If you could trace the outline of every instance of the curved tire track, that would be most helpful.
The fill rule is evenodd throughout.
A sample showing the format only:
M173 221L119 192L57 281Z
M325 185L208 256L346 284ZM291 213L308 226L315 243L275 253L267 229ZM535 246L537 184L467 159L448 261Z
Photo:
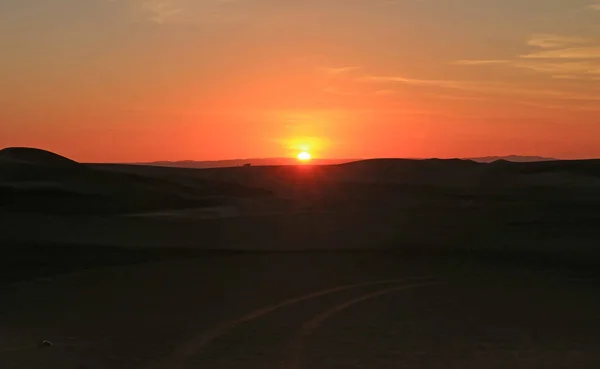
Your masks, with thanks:
M159 363L150 365L147 369L177 369L182 367L186 361L198 353L213 341L229 332L242 324L253 321L280 309L328 295L347 290L363 287L387 284L393 284L411 281L428 280L437 278L439 276L428 276L424 277L410 277L399 279L385 280L340 286L319 291L298 297L289 299L274 305L270 305L253 311L234 320L223 323L210 330L201 333L178 347L174 350L173 354Z
M362 302L369 300L394 292L437 284L440 282L432 282L409 285L398 286L377 291L362 295L354 299L345 302L334 307L315 317L309 321L304 323L299 333L295 336L290 345L290 361L283 366L283 369L301 369L301 361L306 339L328 319L340 312Z

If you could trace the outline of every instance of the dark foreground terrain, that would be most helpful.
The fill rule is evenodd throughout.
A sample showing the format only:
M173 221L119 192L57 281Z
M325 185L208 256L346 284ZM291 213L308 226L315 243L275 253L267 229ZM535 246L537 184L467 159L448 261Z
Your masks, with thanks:
M600 283L593 269L577 267L528 265L459 258L428 258L389 253L353 252L267 253L209 254L191 259L97 268L1 287L0 292L0 367L8 369L135 368L145 369L188 368L493 368L599 368L600 360L597 348L600 343ZM42 340L51 341L52 347L38 345Z
M254 368L258 369L413 368L600 368L600 319L600 162L592 160L525 163L496 162L485 164L464 160L373 160L329 166L288 166L197 169L78 163L42 150L17 148L0 151L0 369L101 369Z

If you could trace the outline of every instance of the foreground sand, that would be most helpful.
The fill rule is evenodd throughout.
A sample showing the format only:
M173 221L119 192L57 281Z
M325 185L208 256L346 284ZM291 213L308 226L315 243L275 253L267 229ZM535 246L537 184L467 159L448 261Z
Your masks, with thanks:
M480 164L457 160L376 160L333 166L231 168L204 170L113 165L84 165L37 149L0 150L0 369L103 369L254 368L258 369L413 368L600 368L600 306L598 277L600 228L600 161Z
M311 368L322 369L347 368L599 368L600 360L597 348L600 343L600 298L600 283L593 274L544 268L522 267L470 261L409 259L401 255L364 253L302 253L298 254L265 254L209 255L199 259L97 269L1 288L0 293L0 367L7 369L36 368L62 369L95 368L161 369L166 368ZM40 340L51 340L53 347L36 347Z

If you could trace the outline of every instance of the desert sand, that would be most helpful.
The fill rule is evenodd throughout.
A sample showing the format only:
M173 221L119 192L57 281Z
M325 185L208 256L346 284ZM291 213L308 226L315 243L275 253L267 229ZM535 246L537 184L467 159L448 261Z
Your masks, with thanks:
M45 151L23 148L0 150L0 243L4 256L0 262L0 368L159 368L462 368L599 368L597 347L600 342L598 248L600 237L600 160L480 163L467 160L371 160L329 165L265 166L200 169L111 164L82 164Z

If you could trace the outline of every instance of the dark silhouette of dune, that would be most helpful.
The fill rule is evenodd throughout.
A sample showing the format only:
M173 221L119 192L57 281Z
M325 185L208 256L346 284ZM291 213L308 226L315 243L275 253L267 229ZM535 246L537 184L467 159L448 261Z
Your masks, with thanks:
M364 182L401 183L444 185L458 183L463 183L469 178L465 178L481 165L472 161L456 159L432 159L420 160L398 159L371 159L338 165L337 170L343 179Z
M43 150L31 148L17 148L6 148L0 151L0 183L8 181L17 181L26 182L31 184L52 181L61 180L76 175L78 175L87 170L85 166L67 158L51 152Z
M47 151L35 148L17 147L10 148L7 148L0 150L0 165L13 164L32 165L36 165L63 168L65 167L70 168L78 166L77 162L60 155Z
M497 191L502 188L511 189L516 187L581 188L597 186L600 173L600 160L526 162L513 162L501 160L490 163L481 163L470 160L454 159L370 159L333 165L257 166L237 168L210 168L199 170L188 168L181 168L129 165L97 165L98 168L104 168L115 171L160 177L200 178L265 189L287 195L289 191L306 194L325 191L334 192L333 188L343 192L345 188L352 187L355 192L359 186L372 188L386 186L401 192L400 186L408 186L435 189L451 188L475 191Z
M522 162L536 162L551 161L555 161L559 159L554 158L535 156L528 156L510 155L508 156L492 156L482 157L468 158L476 162L489 163L497 161Z
M505 161L498 161L491 164L491 167L514 172L534 174L552 172L577 174L595 176L600 176L600 159L590 159L586 160L552 160L536 162L520 163L512 163Z
M49 213L111 214L222 205L236 198L269 195L268 191L206 179L193 179L186 181L165 176L146 176L136 173L127 173L102 169L79 163L47 151L25 148L11 148L0 151L0 211L11 211Z
M581 258L600 256L600 252L595 245L600 237L600 160L525 162L496 161L487 163L456 159L372 159L332 165L283 165L196 169L140 165L106 164L80 164L55 158L52 154L13 154L3 158L0 174L0 220L7 230L0 235L0 241L60 244L166 247L190 247L215 250L271 250L416 248L420 250L466 250L475 247L485 251L558 253L561 257L577 255Z

